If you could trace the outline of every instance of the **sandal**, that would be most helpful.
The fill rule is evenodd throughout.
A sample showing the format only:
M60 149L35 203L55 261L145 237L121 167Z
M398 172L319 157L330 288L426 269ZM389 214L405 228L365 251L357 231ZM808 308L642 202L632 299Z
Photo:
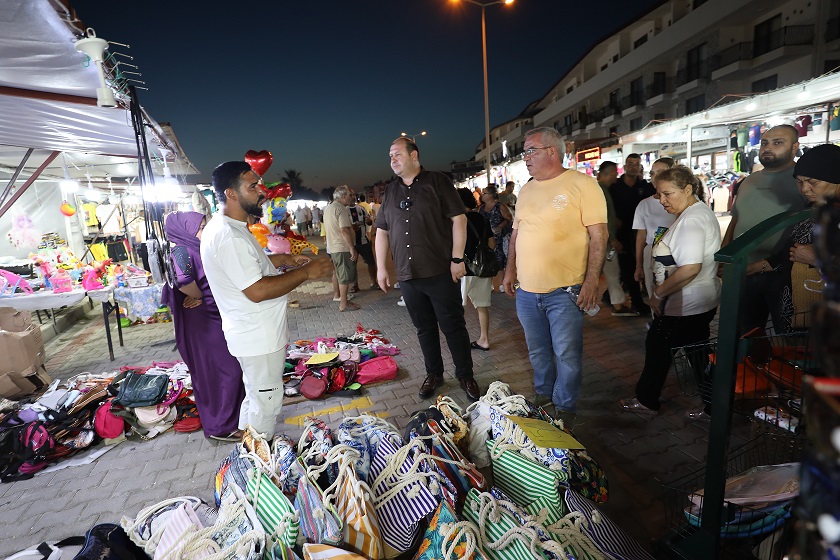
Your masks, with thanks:
M242 437L243 433L242 430L237 430L226 435L222 435L218 436L214 435L210 435L209 438L218 441L238 443L242 441Z
M177 432L184 433L194 432L202 428L201 421L195 403L188 399L180 399L176 404L177 418L172 428Z

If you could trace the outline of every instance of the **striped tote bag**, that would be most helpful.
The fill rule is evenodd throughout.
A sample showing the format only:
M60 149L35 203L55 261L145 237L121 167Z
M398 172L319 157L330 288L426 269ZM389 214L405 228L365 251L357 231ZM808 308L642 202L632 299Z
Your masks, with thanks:
M271 481L266 474L255 468L252 472L246 487L246 493L248 500L253 506L260 522L268 537L269 543L275 540L280 540L289 547L293 547L296 543L299 531L299 518L291 502Z
M501 448L497 446L495 440L491 440L486 443L492 462L494 484L516 503L529 510L536 508L535 513L544 508L548 508L556 519L560 517L564 511L562 497L567 482L567 478L562 471L551 470L542 465L524 457L516 451Z
M441 477L431 463L432 456L426 453L426 443L416 438L398 449L390 439L382 438L371 461L370 476L373 480L371 486L377 515L379 519L387 558L392 558L411 549L419 532L419 522L437 509L441 488Z
M509 511L502 507L499 501L488 492L482 492L472 489L468 493L462 513L463 518L478 527L479 546L489 560L543 560L548 557L543 553L541 542L535 528L523 524Z
M384 556L384 548L379 525L372 499L372 493L367 484L358 479L355 469L355 463L359 454L347 445L338 445L332 449L327 458L327 464L336 464L338 473L336 482L325 490L323 496L324 503L333 505L338 516L343 522L343 541L347 547L371 560L381 560Z
M324 501L323 493L316 483L311 480L307 474L298 479L298 490L295 496L294 506L298 513L301 531L306 542L331 545L340 545L343 541L343 529L341 520L332 504ZM300 469L305 470L301 459Z
M498 506L512 515L523 526L528 526L534 530L546 557L553 560L566 560L571 557L577 560L607 560L607 558L588 537L581 531L580 514L571 514L567 516L557 515L546 509L532 513L516 504L499 489L494 487L489 493L497 500Z
M569 488L565 494L565 502L572 515L576 514L582 516L585 522L581 524L583 533L609 558L613 560L653 560L653 557L634 540L618 527L612 521L602 514L592 502Z

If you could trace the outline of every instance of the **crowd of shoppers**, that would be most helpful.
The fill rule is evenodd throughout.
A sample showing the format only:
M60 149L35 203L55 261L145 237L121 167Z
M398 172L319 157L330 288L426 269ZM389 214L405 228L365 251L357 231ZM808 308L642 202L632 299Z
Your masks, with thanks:
M172 310L178 348L192 374L194 393L206 436L218 439L238 439L248 423L271 438L283 400L282 367L287 339L287 294L304 281L333 274L339 312L360 309L350 300L359 288L356 269L360 255L367 267L373 289L389 290L398 286L417 334L426 372L418 396L429 399L445 381L440 332L445 336L458 382L470 401L480 398L471 352L491 351L490 313L494 279L475 275L467 265L481 248L490 249L498 267L500 290L516 298L516 312L527 342L534 389L533 400L573 427L582 380L583 316L597 314L601 274L605 277L613 316L650 318L645 345L645 361L633 397L620 401L624 411L647 415L659 413L660 397L676 348L705 343L720 300L721 283L714 257L719 249L769 217L815 207L840 194L840 146L821 145L801 153L796 128L784 125L768 129L761 138L759 156L763 169L751 175L741 184L726 234L721 236L718 220L706 202L704 184L690 169L664 157L653 162L646 182L638 153L626 156L621 177L616 162L603 161L595 179L563 166L565 143L553 128L536 128L525 133L524 160L532 178L515 195L512 181L500 193L494 184L475 191L456 189L447 175L421 167L417 144L401 136L390 145L389 158L395 177L372 205L345 185L336 188L326 209L300 207L294 212L299 232L308 233L322 224L329 259L265 253L246 226L261 217L265 197L259 178L244 161L223 163L213 172L213 185L223 209L209 220L197 212L174 212L165 219L167 235L173 243L174 287L164 289L164 301ZM745 305L741 310L743 332L758 327L780 333L808 327L803 311L819 296L821 282L813 247L813 221L809 218L761 244L749 262ZM477 312L479 332L473 340L466 327L465 307L469 305ZM691 419L708 419L708 404L703 411L686 413ZM397 278L384 263L392 258Z

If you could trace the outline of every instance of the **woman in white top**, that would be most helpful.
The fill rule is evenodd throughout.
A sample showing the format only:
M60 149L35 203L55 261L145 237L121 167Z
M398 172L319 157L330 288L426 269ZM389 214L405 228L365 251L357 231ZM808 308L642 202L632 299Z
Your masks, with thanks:
M656 314L646 339L645 365L636 387L636 398L621 400L623 410L645 414L656 414L660 407L659 397L672 361L674 348L701 343L709 338L711 321L714 317L720 296L720 287L714 255L719 250L721 241L720 230L716 217L703 200L704 193L701 183L686 166L677 166L659 173L654 182L663 208L677 217L669 229L655 239L652 253L654 262L652 267L656 285L649 305ZM698 358L693 364L701 373L705 366ZM691 417L704 416L696 413Z

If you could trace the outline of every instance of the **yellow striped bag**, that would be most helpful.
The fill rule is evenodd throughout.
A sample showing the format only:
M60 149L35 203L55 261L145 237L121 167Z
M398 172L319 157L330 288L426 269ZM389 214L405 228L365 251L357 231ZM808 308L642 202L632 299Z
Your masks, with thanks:
M324 491L323 501L334 506L339 518L343 521L343 533L344 543L354 551L371 560L379 560L384 558L384 547L380 528L372 500L372 493L368 485L358 479L355 468L355 463L360 453L347 445L339 444L329 452L323 465L309 471L310 477L315 476L317 470L332 465L338 465L338 473L336 481Z

